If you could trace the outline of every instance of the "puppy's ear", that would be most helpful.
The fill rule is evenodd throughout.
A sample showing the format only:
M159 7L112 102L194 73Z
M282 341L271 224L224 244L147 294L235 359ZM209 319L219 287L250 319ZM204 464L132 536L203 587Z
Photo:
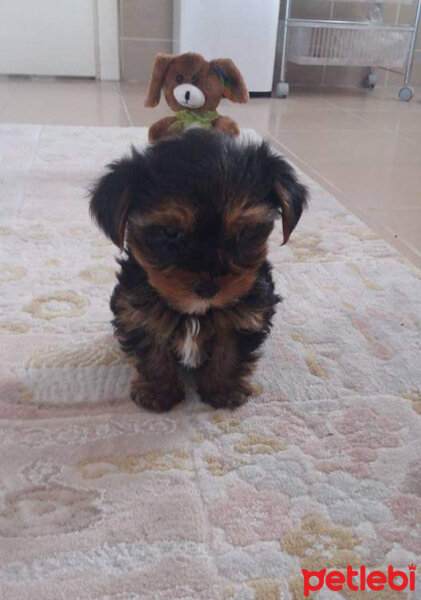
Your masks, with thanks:
M231 59L215 59L210 62L210 66L218 75L222 83L224 96L233 101L239 103L246 103L249 98L249 93L243 78L238 68Z
M163 53L158 53L155 58L153 69L145 102L145 107L154 107L159 104L162 86L167 72L175 57L171 55Z
M143 156L132 149L132 157L126 157L108 165L109 172L98 180L91 191L90 212L95 221L105 234L122 250L124 245L124 241L127 218L132 204L134 189L139 190L139 186L144 185L145 173Z
M295 171L286 161L279 156L271 153L270 160L272 164L270 168L275 174L275 178L270 196L271 203L281 212L283 231L283 245L287 243L301 216L304 209L306 208L308 200L308 191L306 187L298 181Z

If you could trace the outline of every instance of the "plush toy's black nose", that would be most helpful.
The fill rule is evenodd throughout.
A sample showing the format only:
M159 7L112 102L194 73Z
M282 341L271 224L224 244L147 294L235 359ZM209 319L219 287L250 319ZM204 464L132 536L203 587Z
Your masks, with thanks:
M190 98L190 91L186 91L185 94L185 100L188 102Z
M201 281L195 284L194 291L196 295L202 298L210 298L216 295L221 287L219 285L216 281L212 280L210 281Z

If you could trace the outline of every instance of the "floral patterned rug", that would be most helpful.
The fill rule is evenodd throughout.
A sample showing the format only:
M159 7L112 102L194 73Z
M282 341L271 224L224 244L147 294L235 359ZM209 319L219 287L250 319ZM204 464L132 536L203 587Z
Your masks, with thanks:
M421 559L421 376L420 341L421 291L420 272L337 203L327 192L303 176L312 193L311 205L288 245L282 248L279 227L272 236L271 253L277 288L286 300L278 308L274 327L255 378L257 396L235 413L207 409L190 388L187 401L167 415L154 415L140 410L128 400L129 368L112 337L108 299L115 280L115 249L96 231L87 214L87 186L107 162L146 140L146 129L2 125L0 129L0 205L1 215L0 324L2 348L0 366L0 596L9 600L297 600L304 598L302 569L345 571L348 565L386 571L389 564L404 570ZM326 587L309 597L316 599L385 600L421 597L421 583L417 582L418 592L329 591Z

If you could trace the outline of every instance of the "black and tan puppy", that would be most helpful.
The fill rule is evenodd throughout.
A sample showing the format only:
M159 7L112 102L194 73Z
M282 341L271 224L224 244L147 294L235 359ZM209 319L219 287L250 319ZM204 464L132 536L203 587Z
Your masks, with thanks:
M222 134L200 130L192 130L183 135L159 143L110 165L108 173L98 181L93 191L90 209L99 226L116 245L125 250L117 285L111 299L115 331L123 349L135 359L137 374L132 383L132 399L140 405L156 411L169 410L183 399L184 393L179 377L179 366L193 370L201 399L214 407L234 408L244 403L251 392L249 378L258 357L258 349L268 334L278 297L274 292L270 266L266 259L268 238L276 218L282 216L284 244L296 225L306 203L306 190L298 181L292 168L263 142L240 143Z

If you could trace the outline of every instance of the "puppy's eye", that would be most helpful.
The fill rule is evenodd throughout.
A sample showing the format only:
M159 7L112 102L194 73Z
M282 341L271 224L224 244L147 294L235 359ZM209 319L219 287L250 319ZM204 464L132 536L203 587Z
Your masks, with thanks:
M197 85L199 82L199 80L197 76L193 76L191 79L191 83L194 85Z
M255 240L257 231L255 227L245 227L234 235L225 239L225 246L228 252L235 252L239 250L247 250L247 246L251 244Z
M239 243L245 243L253 239L253 238L256 234L256 228L252 227L246 227L236 234L236 241Z
M175 227L166 227L168 228L163 228L163 232L165 236L165 238L171 241L179 241L184 237L184 233L182 230Z
M178 83L182 83L184 78L183 75L180 74L176 76L176 80Z

